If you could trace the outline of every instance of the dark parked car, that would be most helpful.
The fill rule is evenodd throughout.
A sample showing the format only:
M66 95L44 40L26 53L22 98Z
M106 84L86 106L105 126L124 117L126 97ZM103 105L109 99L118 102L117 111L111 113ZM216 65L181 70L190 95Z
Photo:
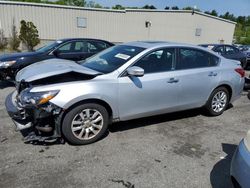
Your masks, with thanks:
M247 57L247 62L249 66L250 62L250 45L245 45L241 47L240 50L244 53L245 53Z
M219 44L201 44L200 46L207 48L216 52L220 54L226 58L231 59L237 60L240 61L243 68L246 69L249 65L247 61L247 55L234 46L233 45Z
M247 79L247 77L245 77L245 81L244 90L250 90L250 75Z
M14 80L16 73L21 69L33 63L48 59L55 58L67 59L69 60L78 61L83 60L101 51L114 45L112 43L102 40L95 39L77 38L70 39L64 39L55 41L33 52L17 53L9 54L0 56L0 80L8 80L6 79Z

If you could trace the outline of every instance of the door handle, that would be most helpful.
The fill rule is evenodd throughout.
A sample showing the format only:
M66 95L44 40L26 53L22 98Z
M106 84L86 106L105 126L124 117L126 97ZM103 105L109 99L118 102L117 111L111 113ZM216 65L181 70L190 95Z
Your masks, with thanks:
M175 83L179 82L179 79L173 78L171 78L166 82L171 83Z
M210 76L217 76L217 73L213 72L211 72L207 75Z

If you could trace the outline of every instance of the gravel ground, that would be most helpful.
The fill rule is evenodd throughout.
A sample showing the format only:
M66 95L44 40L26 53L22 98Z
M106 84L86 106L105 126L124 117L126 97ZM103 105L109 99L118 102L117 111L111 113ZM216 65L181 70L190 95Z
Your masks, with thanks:
M250 122L250 102L246 96L246 92L242 94L242 97L234 103L232 107L219 117L207 117L201 114L201 109L193 110L118 123L111 126L109 134L99 142L85 146L73 146L68 144L60 145L41 145L23 144L21 134L14 131L12 122L5 111L4 102L5 98L15 87L5 83L1 83L0 88L0 187L23 187L27 188L40 187L88 187L127 188L168 187L175 188L180 187L184 188L201 187L227 188L231 187L229 174L230 162L237 145L244 136L249 128Z

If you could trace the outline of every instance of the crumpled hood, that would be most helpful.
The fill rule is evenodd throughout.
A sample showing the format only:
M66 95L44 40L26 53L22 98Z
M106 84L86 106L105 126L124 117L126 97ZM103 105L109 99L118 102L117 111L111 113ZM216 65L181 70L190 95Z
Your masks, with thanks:
M37 52L21 52L19 53L15 53L5 54L0 56L0 61L9 61L16 60L20 58L28 57L33 56L41 55L41 53Z
M58 59L54 58L56 59L51 59L42 61L31 65L26 67L18 72L16 76L16 81L19 82L23 80L26 82L30 82L48 77L49 77L66 73L73 72L90 75L96 75L101 73L85 67L76 63L73 61L61 59Z

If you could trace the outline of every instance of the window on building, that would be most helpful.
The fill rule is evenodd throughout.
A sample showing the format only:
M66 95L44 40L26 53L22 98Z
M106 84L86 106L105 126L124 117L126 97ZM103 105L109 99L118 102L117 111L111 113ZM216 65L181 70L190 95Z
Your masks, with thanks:
M82 28L86 28L87 26L87 19L83 17L77 17L77 27Z

